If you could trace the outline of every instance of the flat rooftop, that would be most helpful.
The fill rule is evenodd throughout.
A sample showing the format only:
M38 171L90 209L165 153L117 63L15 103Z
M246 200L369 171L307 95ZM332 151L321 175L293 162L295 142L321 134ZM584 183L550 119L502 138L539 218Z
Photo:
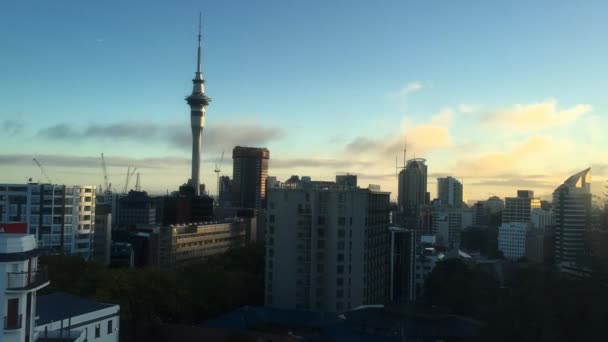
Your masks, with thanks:
M37 322L38 325L44 325L53 322L90 313L118 305L114 304L110 304L98 303L92 300L61 292L57 292L47 295L37 296L36 314L39 318Z

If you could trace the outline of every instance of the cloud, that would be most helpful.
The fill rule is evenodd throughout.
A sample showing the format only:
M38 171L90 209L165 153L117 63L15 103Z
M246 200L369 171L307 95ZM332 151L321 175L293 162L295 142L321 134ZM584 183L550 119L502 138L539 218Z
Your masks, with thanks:
M11 119L7 119L3 121L2 120L1 126L4 133L9 136L14 136L22 132L24 125L22 122L15 120Z
M528 104L519 104L506 108L501 108L488 113L481 120L481 125L496 127L507 127L522 131L541 129L549 127L559 126L571 123L592 110L592 106L585 104L578 104L572 107L566 109L558 110L556 100L548 100L543 102Z
M421 90L424 86L422 84L416 81L409 83L402 88L397 91L393 92L389 92L386 96L390 99L394 99L398 98L403 97L411 93Z
M470 104L460 104L458 107L458 112L462 113L463 114L472 114L478 111L478 106Z
M271 158L269 168L274 169L290 169L297 170L303 168L316 168L321 167L349 169L349 168L368 167L373 163L357 160L353 160L349 159L345 160L338 159L316 158Z
M101 141L110 140L114 142L119 141L135 142L148 144L161 142L173 147L188 150L191 146L191 129L187 126L173 124L151 123L119 122L110 124L91 124L83 128L73 127L63 123L58 124L39 130L37 136L48 140L61 141ZM253 123L221 123L209 126L203 130L203 149L209 151L216 151L231 150L235 145L263 146L271 141L282 138L285 134L284 130L274 127L261 126Z
M10 154L5 155L0 155L0 165L6 165L10 166L21 165L32 165L32 160L35 156L43 165L74 168L101 168L101 157L48 154L44 155ZM178 165L189 165L191 161L187 158L182 158L170 156L150 158L134 158L119 156L111 156L105 155L107 167L123 167L134 166L139 168L158 169L172 168Z

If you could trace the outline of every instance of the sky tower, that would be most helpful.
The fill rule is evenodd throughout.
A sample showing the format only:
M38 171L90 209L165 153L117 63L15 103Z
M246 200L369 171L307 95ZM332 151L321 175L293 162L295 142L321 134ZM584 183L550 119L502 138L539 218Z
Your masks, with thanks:
M202 140L202 132L204 127L205 113L206 107L209 103L212 100L204 94L204 81L201 69L201 18L201 14L199 14L198 54L197 59L197 69L193 83L193 87L192 94L185 99L190 107L192 135L192 165L190 185L194 188L194 192L196 196L200 196L200 160Z

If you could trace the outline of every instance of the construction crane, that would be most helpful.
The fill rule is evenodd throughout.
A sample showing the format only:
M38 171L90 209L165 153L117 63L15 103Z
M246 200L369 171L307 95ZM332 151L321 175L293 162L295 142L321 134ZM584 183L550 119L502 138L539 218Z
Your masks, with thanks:
M125 184L123 193L127 193L129 189L128 186L130 180L135 173L137 169L136 167L133 167L133 169L131 172L131 166L128 166L128 170L127 171Z
M45 171L45 170L40 162L35 158L33 158L33 162L40 168L42 174L46 179L46 181L50 184L52 184L53 183L51 179Z
M218 206L220 205L219 201L220 197L220 183L219 179L221 170L221 166L224 156L224 151L222 151L221 158L220 158L218 163L216 163L214 171L216 173L217 183L217 194Z
M101 152L102 172L103 170L104 182L104 188L106 193L111 193L111 183L109 183L108 176L108 174L105 160L103 152L102 154Z
M140 177L140 173L138 172L137 171L136 180L135 190L139 192L141 191Z

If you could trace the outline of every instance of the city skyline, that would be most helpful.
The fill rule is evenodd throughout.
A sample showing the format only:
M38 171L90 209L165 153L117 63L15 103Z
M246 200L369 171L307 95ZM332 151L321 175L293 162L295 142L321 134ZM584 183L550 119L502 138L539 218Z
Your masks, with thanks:
M395 155L402 162L403 136L407 136L408 159L415 156L428 159L430 189L434 188L436 177L450 175L462 181L466 199L485 199L492 195L508 196L518 189L531 189L544 199L570 174L590 166L594 176L593 193L601 194L608 171L607 153L600 149L608 143L602 128L608 127L607 101L601 94L601 82L608 74L600 65L607 48L598 45L605 32L597 6L553 4L541 19L537 15L546 8L541 4L443 4L440 12L431 5L391 3L384 8L374 8L365 3L317 3L312 12L305 3L254 5L240 2L238 8L212 3L192 3L179 8L153 4L143 12L135 5L125 5L121 12L110 6L86 4L41 4L34 9L6 3L3 12L15 14L3 21L0 36L7 44L5 79L0 85L0 166L6 182L23 183L26 178L43 179L31 158L37 156L56 183L102 185L100 153L105 153L113 184L122 184L128 164L141 169L143 188L155 193L174 190L189 178L191 139L183 96L189 90L195 58L198 11L203 10L203 70L214 99L203 136L202 181L215 194L214 166L223 150L228 152L238 145L269 148L273 155L269 162L269 175L284 179L297 172L318 179L332 179L336 173L357 173L360 185L379 184L396 199ZM225 162L221 175L231 175L231 167ZM484 24L491 32L493 39L485 39ZM505 19L496 14L501 9L509 13ZM21 30L18 38L7 28ZM552 75L539 79L535 74Z

